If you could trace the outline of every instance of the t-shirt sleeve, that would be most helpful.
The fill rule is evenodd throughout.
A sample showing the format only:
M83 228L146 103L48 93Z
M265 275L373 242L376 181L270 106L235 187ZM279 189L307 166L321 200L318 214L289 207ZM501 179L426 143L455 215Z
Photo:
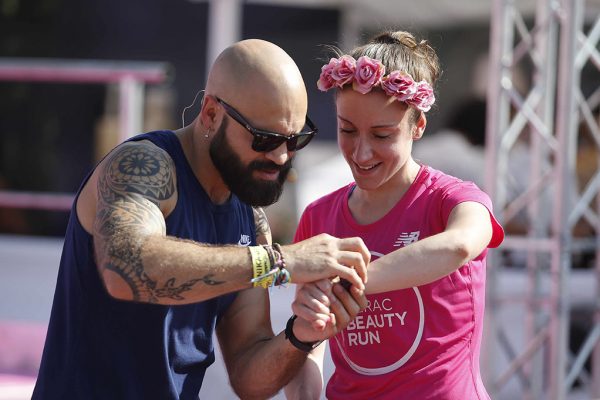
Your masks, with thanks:
M305 209L301 216L300 220L297 227L294 237L293 242L296 243L306 239L312 236L310 233L310 227L309 214L308 209Z
M453 185L445 191L442 201L442 217L444 221L447 221L451 211L457 205L463 202L470 201L477 202L483 205L488 209L493 230L492 237L488 246L490 248L496 248L501 244L504 238L504 230L495 217L493 213L493 209L491 200L488 195L471 182L461 182Z

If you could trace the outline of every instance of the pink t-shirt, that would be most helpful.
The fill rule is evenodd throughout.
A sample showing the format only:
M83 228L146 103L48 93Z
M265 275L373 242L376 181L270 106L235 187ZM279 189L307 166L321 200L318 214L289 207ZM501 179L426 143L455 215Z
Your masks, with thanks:
M485 295L485 261L486 251L448 276L426 285L368 296L369 306L344 330L329 341L332 356L336 369L327 386L327 399L416 399L457 400L490 399L480 377L479 362ZM488 247L497 247L503 240L503 230L494 217L490 198L472 182L465 182L424 165L409 190L386 216L371 224L361 226L355 222L348 208L348 198L355 186L350 184L310 204L303 213L295 237L296 242L325 232L338 237L360 236L370 250L373 260L419 240L443 231L451 210L458 204L465 201L479 202L489 210L493 228L493 237ZM415 265L402 268L419 268Z

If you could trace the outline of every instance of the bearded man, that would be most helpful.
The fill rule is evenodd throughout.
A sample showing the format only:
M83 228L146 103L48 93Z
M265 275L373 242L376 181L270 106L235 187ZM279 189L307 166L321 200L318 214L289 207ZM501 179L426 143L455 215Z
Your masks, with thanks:
M294 61L281 48L263 40L244 40L224 50L211 68L200 113L191 124L177 131L157 131L136 136L113 149L86 178L76 196L66 232L50 323L33 399L197 399L206 369L214 360L212 336L216 332L234 391L242 398L267 398L284 386L306 360L307 352L319 342L341 329L367 304L361 291L348 292L333 282L330 287L340 300L332 306L336 327L324 330L313 328L309 322L292 316L285 331L275 336L270 325L268 287L292 281L299 283L338 277L348 280L359 289L364 289L369 253L360 238L338 239L324 234L286 247L271 242L270 231L262 207L278 200L294 154L312 139L317 130L307 116L307 96L304 82Z

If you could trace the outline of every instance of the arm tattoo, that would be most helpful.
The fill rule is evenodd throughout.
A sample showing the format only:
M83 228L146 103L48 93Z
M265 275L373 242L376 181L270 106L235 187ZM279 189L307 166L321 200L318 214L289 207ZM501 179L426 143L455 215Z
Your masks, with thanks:
M257 243L262 244L271 244L272 240L270 227L268 221L266 214L261 207L253 207L254 221L255 222L256 238Z
M133 145L125 145L115 151L106 165L103 176L103 182L99 182L99 194L104 201L111 202L134 193L140 194L157 205L161 201L169 198L175 193L174 166L169 156L163 151L150 144L141 143Z
M177 284L173 276L160 283L148 275L142 261L142 248L146 238L151 235L166 235L166 227L164 217L159 208L160 202L171 198L175 193L175 169L171 158L162 150L153 145L141 142L123 145L111 155L99 177L97 214L94 226L94 237L97 253L97 263L100 271L109 270L121 277L131 289L134 301L158 302L160 298L183 300L182 293L190 290L199 280L211 286L222 283L213 279L212 274Z

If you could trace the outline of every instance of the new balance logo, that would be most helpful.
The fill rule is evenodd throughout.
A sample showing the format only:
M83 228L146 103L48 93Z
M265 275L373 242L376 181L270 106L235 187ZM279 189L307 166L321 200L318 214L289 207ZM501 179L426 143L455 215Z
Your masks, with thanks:
M238 241L238 245L243 246L249 246L251 242L250 237L249 235L241 234L240 240Z
M420 231L414 231L416 232L405 233L401 233L394 243L394 247L403 247L415 242L419 240Z

